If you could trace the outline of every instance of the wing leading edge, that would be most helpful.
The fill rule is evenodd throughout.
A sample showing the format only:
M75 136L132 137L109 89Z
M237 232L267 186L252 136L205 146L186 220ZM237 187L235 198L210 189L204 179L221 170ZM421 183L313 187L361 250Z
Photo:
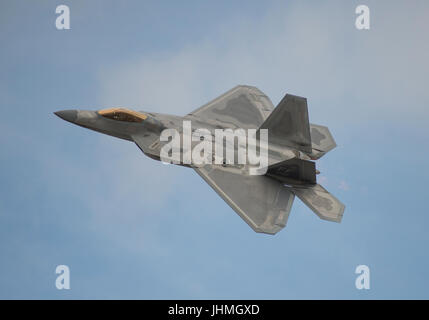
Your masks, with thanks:
M229 128L241 128L246 129L253 128L257 128L262 124L272 111L274 107L270 99L261 91L255 87L249 86L239 85L230 90L199 108L188 114L186 117L191 119L194 117L204 120L212 120L214 119Z

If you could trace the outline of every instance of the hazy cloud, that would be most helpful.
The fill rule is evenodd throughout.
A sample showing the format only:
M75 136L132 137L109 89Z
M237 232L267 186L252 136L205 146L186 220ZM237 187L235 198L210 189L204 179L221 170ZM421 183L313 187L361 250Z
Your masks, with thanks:
M339 3L340 10L332 10L332 6L302 2L288 7L280 5L274 6L257 20L241 18L225 23L211 34L176 51L153 56L149 55L103 68L100 72L100 102L104 105L125 105L163 112L185 114L237 84L249 84L258 86L270 96L275 104L287 92L308 97L312 119L324 121L334 118L346 124L369 118L410 120L410 110L414 111L412 121L419 121L414 115L427 112L421 102L429 100L424 79L429 72L426 55L429 44L421 38L429 30L426 21L427 3L420 3L421 10L413 11L412 23L404 22L405 4L392 3L389 10L375 2L370 4L372 15L372 28L368 31L357 31L354 26L354 5ZM360 108L352 110L341 104L345 97L352 103L358 101ZM403 107L398 102L411 102Z

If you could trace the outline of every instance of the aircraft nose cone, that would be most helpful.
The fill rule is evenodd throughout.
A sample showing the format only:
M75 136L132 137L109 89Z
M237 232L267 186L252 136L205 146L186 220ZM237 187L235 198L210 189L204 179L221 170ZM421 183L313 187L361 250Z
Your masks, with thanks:
M76 121L77 117L77 111L75 110L61 110L63 111L58 111L53 113L64 120L74 123Z

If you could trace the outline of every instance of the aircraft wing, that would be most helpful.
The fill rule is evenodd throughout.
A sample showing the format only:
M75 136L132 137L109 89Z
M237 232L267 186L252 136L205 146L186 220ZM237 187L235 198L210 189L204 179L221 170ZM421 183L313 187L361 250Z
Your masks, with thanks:
M215 119L229 128L241 128L245 129L254 128L258 128L270 114L274 107L270 99L261 91L255 87L239 85L235 87L213 100L187 115L188 118L196 117L205 120Z
M254 231L262 233L274 234L281 230L286 224L292 205L294 198L294 194L286 187L279 182L264 175L248 175L240 169L235 167L224 167L220 165L205 165L204 167L194 168L199 175L221 196Z

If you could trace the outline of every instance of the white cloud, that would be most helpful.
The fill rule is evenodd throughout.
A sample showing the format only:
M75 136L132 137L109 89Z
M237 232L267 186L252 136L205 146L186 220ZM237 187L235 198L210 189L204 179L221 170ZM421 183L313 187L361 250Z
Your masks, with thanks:
M340 181L339 186L338 185L339 189L346 191L348 191L350 188L347 182L343 181Z
M292 6L276 6L258 20L248 20L241 18L236 21L222 22L222 26L205 38L174 52L142 57L132 61L126 61L114 66L107 66L100 74L101 87L100 100L103 105L124 105L168 113L185 114L237 84L253 84L265 91L276 104L286 92L309 97L310 114L315 119L323 121L334 118L350 124L367 118L396 119L411 118L418 113L425 112L423 101L429 101L424 78L429 72L426 54L429 46L422 36L429 28L423 9L413 11L413 21L403 19L405 5L392 4L389 11L385 9L386 5L371 4L372 28L368 31L357 31L354 26L354 6L339 4L338 10L332 10L332 6L302 3ZM407 101L413 102L405 107L402 103Z

